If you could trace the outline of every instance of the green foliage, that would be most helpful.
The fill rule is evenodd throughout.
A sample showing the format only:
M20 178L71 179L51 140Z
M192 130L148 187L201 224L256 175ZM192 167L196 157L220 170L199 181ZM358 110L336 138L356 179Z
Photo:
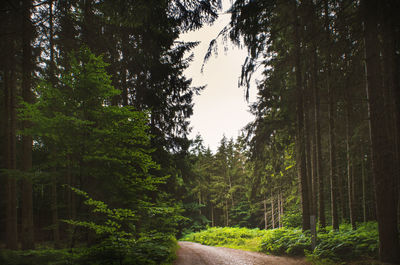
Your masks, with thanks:
M300 255L304 255L304 250L306 249L311 250L311 241L309 232L304 233L298 228L294 229L290 228L280 228L273 230L268 230L268 232L262 239L261 247L261 251L269 254L280 255L294 255L292 256Z
M299 229L284 228L273 230L262 238L262 252L280 255L302 255L307 254L308 258L319 260L330 260L336 262L346 261L365 258L376 258L378 249L378 232L376 223L371 222L359 224L358 230L351 230L351 226L347 224L341 225L339 231L335 231L330 228L326 231L318 231L317 238L317 247L311 252L310 231L303 232Z
M325 231L318 231L317 238L317 245L315 249L311 251L311 235L309 231L304 232L299 228L282 228L270 230L265 230L242 228L234 228L228 227L220 228L214 227L200 232L189 234L183 237L182 240L200 243L205 245L226 247L263 252L267 254L297 256L307 256L307 258L317 264L333 264L343 262L377 258L378 252L378 235L377 224L374 222L360 223L356 230L352 230L350 225L346 224L342 225L339 231L335 231L330 228Z
M282 223L284 227L296 228L301 227L302 223L302 216L300 211L286 211L284 215L282 217Z
M373 222L359 224L356 230L351 230L351 225L347 224L341 225L339 231L330 230L327 232L318 234L318 238L317 245L314 251L307 256L316 257L319 259L328 259L336 262L361 258L377 258L378 254L378 234L377 223Z
M37 92L39 96L35 104L26 104L20 109L21 117L32 122L35 126L23 132L32 135L40 147L45 145L50 159L41 165L41 175L46 175L57 170L57 177L67 170L75 179L82 180L74 187L70 187L75 193L83 197L85 205L92 210L90 215L80 213L75 220L64 220L70 225L78 227L77 231L89 230L96 235L88 248L84 248L74 262L78 264L161 264L172 259L176 243L174 236L177 224L181 221L181 207L170 200L166 194L159 191L160 184L164 184L169 177L164 175L155 176L159 166L152 158L153 150L150 146L152 137L149 132L149 113L145 111L137 111L132 107L111 105L111 101L120 92L111 86L111 79L105 69L107 65L100 56L96 56L86 48L82 48L78 51L70 54L69 69L59 69L61 74L51 83L43 81L38 87ZM94 200L85 192L75 187L86 190L102 200Z
M99 237L100 243L88 248L80 255L79 260L82 264L127 264L131 265L142 264L159 264L172 261L177 243L173 235L155 231L149 231L138 233L133 221L137 220L138 216L134 211L127 209L110 209L107 204L101 201L94 200L85 192L75 188L71 189L85 198L84 203L93 208L92 213L103 215L102 222L87 221L65 220L65 222L71 225L85 228L94 231ZM171 214L170 209L153 209L153 213L158 212L167 212Z
M17 251L6 250L2 249L0 252L0 264L15 265L34 265L38 264L45 265L63 265L76 264L75 260L77 256L72 254L66 250L42 249L37 250Z
M264 230L243 228L223 227L213 227L200 232L189 234L183 237L181 240L195 242L200 243L205 245L216 246L220 246L241 249L245 250L260 251L259 246L263 235L268 232Z

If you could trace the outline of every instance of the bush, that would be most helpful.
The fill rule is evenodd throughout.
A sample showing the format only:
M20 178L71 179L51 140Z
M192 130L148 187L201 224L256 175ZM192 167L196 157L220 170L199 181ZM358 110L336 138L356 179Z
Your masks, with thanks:
M305 255L304 250L311 250L311 241L309 233L303 233L300 229L282 228L273 230L269 230L267 234L262 238L261 245L261 251L265 253L277 255L282 255L301 256Z
M299 229L284 228L272 230L263 237L261 244L261 250L266 253L278 255L306 255L313 260L325 260L326 264L330 261L337 262L368 258L376 258L378 255L378 232L376 223L372 222L360 224L356 230L352 230L350 225L346 224L341 225L339 231L335 231L329 228L325 231L319 231L317 237L317 247L311 252L311 245L310 234L308 231L304 233Z
M361 223L356 230L352 230L349 224L341 225L339 231L330 230L325 233L319 233L317 241L317 245L313 252L308 255L311 257L315 257L319 259L328 259L337 262L347 260L352 260L362 258L378 258L378 231L376 222Z
M302 226L302 218L301 211L287 211L282 217L282 219L283 227L296 228L298 228Z
M0 264L9 265L38 265L36 264L45 265L59 265L76 264L75 261L76 256L70 253L66 250L41 249L43 250L16 251L8 250L0 250Z
M241 249L246 250L259 251L260 242L262 237L267 231L258 229L238 228L225 227L223 228L218 227L214 227L200 232L194 233L185 236L180 240L195 242L200 243L205 245L216 246L220 246Z
M377 258L378 254L378 231L376 222L361 223L356 230L352 230L349 224L342 224L339 231L333 231L329 226L326 230L318 231L317 238L317 245L315 249L311 251L311 235L309 231L304 232L299 228L282 228L271 230L265 230L241 228L209 228L203 231L185 236L182 240L200 243L205 245L231 247L245 250L260 251L267 254L297 256L307 256L310 261L319 264L334 264L340 262L344 262L367 259L369 260Z

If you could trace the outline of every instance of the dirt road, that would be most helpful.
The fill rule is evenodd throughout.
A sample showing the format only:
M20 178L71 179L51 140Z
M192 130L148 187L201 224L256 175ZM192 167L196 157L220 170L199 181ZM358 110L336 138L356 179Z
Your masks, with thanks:
M309 264L303 259L280 257L266 255L259 253L219 247L204 246L198 243L184 242L179 242L180 248L177 253L177 259L173 265L270 265L274 264L287 265L305 265Z

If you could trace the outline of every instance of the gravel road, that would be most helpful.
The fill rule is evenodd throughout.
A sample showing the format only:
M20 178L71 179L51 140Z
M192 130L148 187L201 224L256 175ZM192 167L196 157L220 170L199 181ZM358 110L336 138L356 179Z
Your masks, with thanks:
M197 243L187 242L179 242L180 248L177 253L177 259L173 265L270 265L274 264L287 265L309 265L304 259L272 256L254 252L218 247L205 246Z

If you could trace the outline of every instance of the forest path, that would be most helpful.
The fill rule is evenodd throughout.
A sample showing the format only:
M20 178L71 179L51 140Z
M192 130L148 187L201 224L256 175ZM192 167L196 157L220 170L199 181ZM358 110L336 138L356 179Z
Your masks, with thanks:
M275 264L286 265L305 265L310 264L301 258L292 258L272 256L256 252L245 251L221 247L217 247L205 246L197 243L187 242L179 242L180 249L177 252L177 258L173 265L271 265Z

